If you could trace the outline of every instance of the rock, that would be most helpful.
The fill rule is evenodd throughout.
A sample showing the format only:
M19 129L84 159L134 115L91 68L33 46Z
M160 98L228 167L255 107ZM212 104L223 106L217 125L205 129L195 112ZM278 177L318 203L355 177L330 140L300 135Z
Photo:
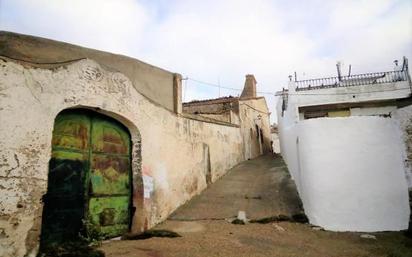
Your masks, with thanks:
M274 224L274 226L276 229L277 230L281 232L285 232L286 230L284 228L277 224Z
M246 216L246 215L245 211L238 211L238 214L237 219L241 220L245 222L247 221Z
M361 238L368 239L372 239L376 240L377 239L376 236L368 234L364 234L360 235Z

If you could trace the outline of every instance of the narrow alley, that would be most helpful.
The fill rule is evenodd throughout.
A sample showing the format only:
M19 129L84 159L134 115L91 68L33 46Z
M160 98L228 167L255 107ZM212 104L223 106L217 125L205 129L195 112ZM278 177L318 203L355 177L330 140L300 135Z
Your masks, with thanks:
M412 78L409 66L412 53L412 6L412 0L358 1L210 1L76 0L72 1L22 0L0 0L0 257L339 257L412 257Z
M239 164L218 181L172 214L168 220L155 227L153 231L170 231L178 233L181 237L154 237L143 240L113 240L105 241L100 248L107 257L135 257L139 256L158 257L190 257L197 256L201 257L220 256L224 257L237 256L253 257L264 256L369 256L407 256L408 252L412 253L412 240L406 237L400 232L388 232L367 234L375 238L361 238L362 233L341 233L325 231L309 225L291 221L269 222L262 224L256 221L263 221L267 218L283 216L290 217L301 212L300 201L293 182L290 177L283 161L280 157L274 159L269 154ZM231 223L240 211L246 211L246 218L250 220L245 226Z

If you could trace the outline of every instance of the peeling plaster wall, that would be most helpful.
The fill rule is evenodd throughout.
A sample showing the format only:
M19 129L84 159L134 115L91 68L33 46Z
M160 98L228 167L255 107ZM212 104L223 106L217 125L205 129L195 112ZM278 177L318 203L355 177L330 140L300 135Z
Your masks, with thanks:
M55 117L61 111L68 108L88 108L116 118L130 129L133 143L133 168L134 184L143 184L141 192L134 193L134 198L141 197L142 205L136 212L132 228L135 232L149 228L162 221L179 206L206 188L208 175L213 182L224 174L227 170L244 159L242 135L240 128L198 121L181 117L153 103L137 92L130 79L121 73L107 70L94 61L86 59L63 66L50 69L26 67L11 61L0 60L0 145L0 193L2 200L0 204L0 256L9 257L36 256L41 225L42 204L41 199L47 188L48 163L50 158L52 133ZM211 174L207 175L209 162ZM141 146L141 158L139 154Z
M95 60L101 65L106 67L110 70L119 71L128 77L132 82L134 87L143 95L160 105L172 111L174 110L173 91L173 85L171 82L173 79L173 73L129 57L88 48L48 39L4 31L0 31L0 55L29 62L40 63L59 63L86 58Z

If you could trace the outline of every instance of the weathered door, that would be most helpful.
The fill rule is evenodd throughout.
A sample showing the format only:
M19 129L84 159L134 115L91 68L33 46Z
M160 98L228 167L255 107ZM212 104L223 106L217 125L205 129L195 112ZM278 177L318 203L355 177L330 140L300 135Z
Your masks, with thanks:
M92 121L91 146L90 162L91 162L89 185L88 217L91 224L97 224L101 234L108 237L120 235L128 229L129 218L130 190L130 136L121 125L100 117L93 117Z
M44 198L44 206L41 238L43 243L64 241L77 238L84 224L104 237L118 236L127 231L130 215L129 211L130 199L130 137L126 128L114 120L104 116L83 110L61 112L56 119L53 132L52 147L52 156L49 167L48 191Z
M53 132L52 147L52 157L49 164L48 185L47 193L43 199L44 203L41 239L42 243L57 242L75 238L78 234L81 228L85 210L85 193L84 186L85 176L89 168L90 119L87 115L66 113L60 115L56 118Z

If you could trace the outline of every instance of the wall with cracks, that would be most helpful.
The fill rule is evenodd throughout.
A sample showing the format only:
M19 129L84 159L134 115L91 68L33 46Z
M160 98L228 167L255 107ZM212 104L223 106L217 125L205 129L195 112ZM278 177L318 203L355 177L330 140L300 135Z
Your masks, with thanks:
M111 117L119 121L130 130L132 141L132 163L134 191L133 196L133 204L137 209L132 220L132 232L143 231L166 219L171 212L207 187L208 182L213 182L220 177L230 168L244 160L244 148L241 131L238 126L229 124L218 124L208 120L199 121L194 117L185 117L150 100L138 92L131 79L123 73L103 66L91 59L86 59L47 67L15 61L3 56L0 61L0 157L0 256L35 256L38 250L43 205L42 196L47 192L48 164L50 159L52 134L55 117L63 110L71 108L85 108ZM173 87L172 78L169 84Z

